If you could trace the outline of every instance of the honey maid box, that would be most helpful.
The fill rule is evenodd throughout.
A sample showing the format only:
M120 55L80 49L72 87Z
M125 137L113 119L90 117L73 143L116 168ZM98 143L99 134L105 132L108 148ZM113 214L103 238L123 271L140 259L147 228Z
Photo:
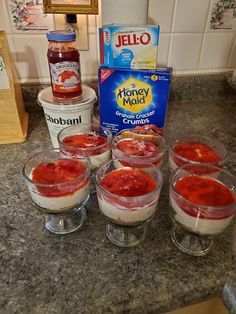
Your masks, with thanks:
M113 69L102 66L100 66L98 74L99 80L99 98L100 120L101 125L109 129L114 134L124 129L128 129L147 124L154 124L163 130L169 95L171 78L171 68L162 68L155 70L147 70Z
M124 26L120 25L110 25L99 28L100 56L100 64L108 67L140 69L157 69L157 53L159 38L159 26L137 25L128 25Z

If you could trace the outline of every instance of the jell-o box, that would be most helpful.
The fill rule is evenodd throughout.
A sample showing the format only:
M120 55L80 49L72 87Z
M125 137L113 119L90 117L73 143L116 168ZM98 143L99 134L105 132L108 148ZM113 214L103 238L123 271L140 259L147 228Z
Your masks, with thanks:
M100 53L100 64L109 67L139 69L157 69L157 53L159 38L159 26L137 25L124 26L118 25L109 25L99 29Z

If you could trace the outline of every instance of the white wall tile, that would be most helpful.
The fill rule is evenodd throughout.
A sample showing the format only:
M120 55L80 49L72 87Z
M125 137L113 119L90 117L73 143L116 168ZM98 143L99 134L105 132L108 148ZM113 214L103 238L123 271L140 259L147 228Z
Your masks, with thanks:
M98 1L99 5L99 15L96 16L97 32L97 52L98 60L98 64L100 64L100 54L99 39L99 34L98 30L101 26L102 28L102 19L101 15L100 11L101 13L100 7L101 9L101 0Z
M229 59L227 66L227 67L231 68L235 68L236 66L236 37L235 37L232 49L231 50L230 56Z
M202 69L222 68L226 68L227 66L228 59L230 54L234 39L235 36L234 33L207 33L204 38L203 46L202 51L199 67Z
M200 32L204 31L205 26L208 13L208 9L210 4L210 0L176 0L176 7L174 15L173 32Z
M81 51L80 54L81 70L82 78L83 80L83 75L95 75L97 74L98 64L97 44L97 34L89 34L89 51Z
M1 4L0 17L0 29L6 31L8 33L12 32L11 31L11 29L10 22L8 17L9 15L8 10L6 4L7 3L3 0L1 0Z
M101 0L98 0L99 9L99 13L96 17L97 27L101 27L102 26L102 22L101 9Z
M169 65L173 67L173 70L193 70L197 69L200 52L201 48L202 38L202 34L173 34L171 39L170 52L170 56Z
M181 71L189 71L198 69L233 68L236 66L236 44L235 33L231 30L209 30L209 20L211 13L209 7L215 0L150 0L149 5L149 23L159 23L161 28L158 52L158 63L161 65L167 65L172 66L174 70ZM8 40L13 60L20 78L24 81L28 79L49 79L49 73L47 59L47 41L44 34L24 33L12 33L12 29L6 4L8 0L3 1L0 12L0 29L3 28L8 34ZM95 16L88 16L89 51L81 51L81 67L82 79L97 76L98 60L98 49L97 28L101 22L101 15ZM204 34L205 26L207 33Z
M44 78L49 78L49 74L47 56L48 43L44 35L37 34L31 35L18 34L16 35L8 35L9 39L9 44L13 59L15 59L16 69L18 73L20 79L26 80L27 79ZM89 51L80 51L81 71L81 75L96 75L97 73L98 62L97 57L97 45L96 34L89 34Z
M45 78L49 78L49 73L47 59L47 53L48 43L44 35L38 34L26 34L28 35L20 34L15 35L8 35L10 48L14 58L16 59L15 65L20 79L26 79Z
M158 64L160 65L167 66L168 62L168 55L169 51L170 39L171 35L169 34L160 34L158 50Z
M88 33L96 33L97 31L97 27L96 16L94 15L88 15Z
M148 22L148 24L159 24L160 26L161 33L166 32L171 32L172 22L173 17L174 5L175 1L173 0L149 0Z

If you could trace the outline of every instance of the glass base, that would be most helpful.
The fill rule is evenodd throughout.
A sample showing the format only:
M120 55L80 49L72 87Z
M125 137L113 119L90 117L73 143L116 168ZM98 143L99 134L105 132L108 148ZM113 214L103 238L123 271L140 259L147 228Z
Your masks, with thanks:
M48 214L45 219L45 228L49 231L56 234L66 234L71 233L77 230L83 225L86 218L86 210L84 207L80 207L71 213L63 214Z
M109 240L114 244L120 247L130 247L138 245L138 244L144 240L146 233L146 224L141 225L133 227L132 226L130 227L107 224L106 227L106 235Z
M96 170L91 170L90 179L90 194L93 194L93 196L96 192L96 187L95 180Z
M171 233L171 239L175 246L183 252L190 255L197 256L203 256L207 254L209 250L213 243L213 238L208 236L202 236L189 232L181 227L173 226Z

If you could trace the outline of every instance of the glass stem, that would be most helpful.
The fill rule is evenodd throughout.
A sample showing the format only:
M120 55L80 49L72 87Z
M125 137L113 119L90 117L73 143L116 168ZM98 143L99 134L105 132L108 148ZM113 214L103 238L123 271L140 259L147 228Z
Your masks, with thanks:
M124 243L126 246L129 242L129 232L128 228L124 227L123 230L124 228Z

